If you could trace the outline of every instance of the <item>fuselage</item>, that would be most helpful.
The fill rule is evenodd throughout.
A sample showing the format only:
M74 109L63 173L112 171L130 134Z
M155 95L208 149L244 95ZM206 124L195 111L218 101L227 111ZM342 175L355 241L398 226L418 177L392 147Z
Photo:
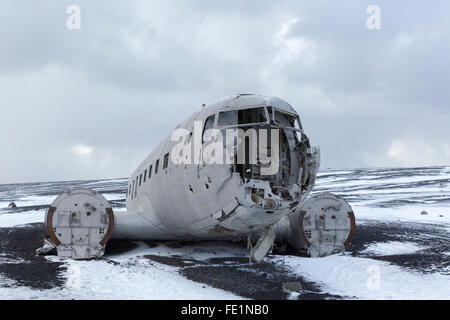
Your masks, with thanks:
M312 257L321 257L343 251L350 242L355 230L355 218L352 208L343 198L327 193L321 193L308 197L314 185L320 162L319 148L312 147L304 132L297 112L286 102L278 98L258 95L233 95L210 103L181 123L151 152L132 174L126 193L126 211L115 211L105 197L93 190L87 189L75 189L67 190L56 198L45 214L46 238L39 252L44 254L56 248L58 256L63 259L89 259L103 257L108 239L157 240L247 240L251 261L260 262L277 242L282 249L287 243L299 252L305 252Z
M313 187L320 160L318 150L310 146L309 140L304 133L298 114L288 103L278 98L255 95L237 95L224 98L206 105L176 127L146 158L133 173L128 184L126 202L127 212L116 213L117 227L112 236L119 238L152 239L208 239L241 238L245 235L258 232L294 212ZM267 153L261 151L266 144Z

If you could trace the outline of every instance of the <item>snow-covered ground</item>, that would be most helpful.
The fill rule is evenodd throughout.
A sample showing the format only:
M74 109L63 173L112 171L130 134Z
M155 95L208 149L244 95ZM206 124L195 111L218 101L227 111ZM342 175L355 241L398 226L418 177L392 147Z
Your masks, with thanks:
M291 256L277 259L285 262L292 271L317 283L325 290L346 298L369 299L450 299L450 276L437 273L433 274L425 274L414 271L407 271L400 267L386 262L365 258L333 255L319 259L301 259Z
M198 243L175 248L163 244L133 243L132 249L107 254L104 259L95 261L65 261L61 263L57 257L46 257L44 261L36 261L30 256L15 255L0 245L0 299L222 299L278 297L271 295L270 290L277 290L277 280L282 279L291 280L295 277L301 279L305 294L311 293L320 298L385 299L450 299L450 167L429 167L409 169L371 169L321 170L314 192L331 192L344 197L353 207L357 221L357 233L346 254L316 259L287 255L269 255L263 264L248 266L245 246L229 243ZM59 182L0 185L0 235L4 241L15 232L38 232L39 226L31 228L29 224L43 222L45 210L56 197L67 188L84 187L92 188L104 194L116 209L124 208L127 179L116 180ZM55 269L61 281L47 287L33 284L33 276L18 275L16 270L34 263L41 265L47 263ZM262 294L246 294L246 285ZM19 206L15 211L7 207L12 200Z
M415 169L401 168L395 169L391 168L385 169L358 169L345 171L323 170L318 173L318 180L314 192L331 192L344 197L349 201L353 208L357 219L371 219L393 221L411 221L425 223L450 223L450 167L429 167ZM427 215L422 215L422 211L426 211Z
M241 299L241 297L226 291L214 288L187 279L177 272L177 268L151 262L150 260L141 258L143 255L153 253L142 244L137 248L125 254L116 255L104 260L92 261L65 261L66 267L65 273L66 281L62 286L44 291L23 286L11 286L11 281L0 277L0 299L99 299L103 300L118 299L153 299L157 300L172 299L191 299L196 300L219 299ZM45 258L50 261L59 261L58 256L50 256ZM9 287L2 287L2 281L9 284Z
M393 255L410 254L415 253L421 250L427 249L423 247L414 242L389 241L387 242L380 242L369 245L365 250L361 251L364 255L365 253L378 255L382 256L389 255Z

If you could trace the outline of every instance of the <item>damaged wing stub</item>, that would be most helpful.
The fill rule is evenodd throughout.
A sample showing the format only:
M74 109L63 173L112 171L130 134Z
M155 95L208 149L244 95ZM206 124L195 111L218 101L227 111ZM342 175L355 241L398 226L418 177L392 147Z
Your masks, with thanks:
M47 237L47 242L44 247L53 245L56 249L58 256L63 259L71 258L74 259L89 259L102 257L104 254L105 245L111 237L114 225L114 216L113 211L109 203L103 196L92 190L84 189L77 189L67 191L60 195L53 203L46 213L45 222ZM42 253L47 250L41 250Z

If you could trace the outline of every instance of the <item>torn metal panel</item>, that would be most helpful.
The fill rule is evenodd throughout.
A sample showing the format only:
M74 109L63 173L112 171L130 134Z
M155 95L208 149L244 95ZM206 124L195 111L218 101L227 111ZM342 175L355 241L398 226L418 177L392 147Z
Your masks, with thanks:
M269 227L263 234L259 239L257 243L253 248L252 246L251 255L251 260L257 262L261 262L266 254L272 249L276 236L276 235L272 228Z

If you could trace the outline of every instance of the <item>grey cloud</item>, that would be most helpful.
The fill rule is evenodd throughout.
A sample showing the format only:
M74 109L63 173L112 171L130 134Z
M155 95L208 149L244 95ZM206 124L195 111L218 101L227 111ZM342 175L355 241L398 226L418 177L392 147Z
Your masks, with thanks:
M382 13L382 31L369 31L366 27L366 9L373 1L304 1L151 1L65 1L47 0L33 6L24 1L3 1L0 7L0 91L3 124L0 128L0 147L2 151L0 175L1 182L128 176L141 159L178 123L209 101L228 94L248 92L275 95L287 100L298 110L311 140L322 147L324 167L352 167L402 165L402 161L389 155L393 142L403 146L405 157L404 165L414 164L414 141L430 142L430 163L450 164L450 158L445 152L450 140L450 130L445 129L450 117L448 89L450 49L448 11L450 4L440 0L429 6L421 1L377 1ZM69 4L79 4L82 14L82 29L77 31L66 30L66 9ZM82 156L69 151L77 143L93 147L92 155ZM276 37L284 24L295 18L281 43ZM427 160L417 157L417 165L425 165Z

